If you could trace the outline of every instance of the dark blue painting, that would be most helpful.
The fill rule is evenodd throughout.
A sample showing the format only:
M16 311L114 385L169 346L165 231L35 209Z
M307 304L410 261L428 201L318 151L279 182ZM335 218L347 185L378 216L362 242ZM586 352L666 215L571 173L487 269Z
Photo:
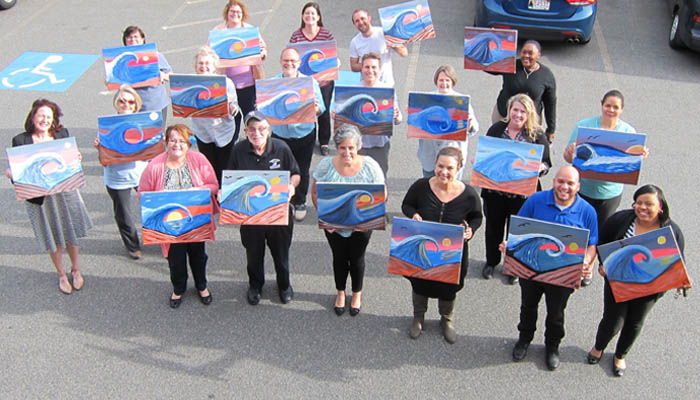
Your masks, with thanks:
M385 216L386 212L385 201L385 186L381 184L355 183L317 183L316 187L319 223L319 227L325 229L342 229L383 230L385 226Z
M579 127L575 151L575 157L572 165L579 170L581 178L630 184L636 185L638 183L646 140L646 134L628 133L609 130Z
M515 72L515 67L517 44L517 30L465 27L464 56L464 68L468 69L511 74Z

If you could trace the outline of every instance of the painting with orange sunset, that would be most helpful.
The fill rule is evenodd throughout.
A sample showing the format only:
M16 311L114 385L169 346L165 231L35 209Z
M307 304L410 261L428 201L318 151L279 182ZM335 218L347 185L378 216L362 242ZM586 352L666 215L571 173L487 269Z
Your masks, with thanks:
M171 243L198 242L210 240L214 240L214 232L212 228L212 211L211 194L208 189L198 189L194 190L186 190L151 192L144 192L140 194L142 222L143 228L143 245Z

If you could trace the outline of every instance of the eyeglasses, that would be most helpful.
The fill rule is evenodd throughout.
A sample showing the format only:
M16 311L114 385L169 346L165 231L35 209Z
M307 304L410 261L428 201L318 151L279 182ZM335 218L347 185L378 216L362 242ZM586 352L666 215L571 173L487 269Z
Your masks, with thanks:
M281 59L282 63L297 63L301 61L298 59Z
M168 139L168 143L172 145L187 145L188 142L183 140L170 139L169 141Z
M121 104L135 105L136 103L136 101L134 100L128 100L121 98L120 98L116 101Z
M229 9L229 13L233 14L237 14L241 15L243 14L242 10L237 10L231 9L230 11Z

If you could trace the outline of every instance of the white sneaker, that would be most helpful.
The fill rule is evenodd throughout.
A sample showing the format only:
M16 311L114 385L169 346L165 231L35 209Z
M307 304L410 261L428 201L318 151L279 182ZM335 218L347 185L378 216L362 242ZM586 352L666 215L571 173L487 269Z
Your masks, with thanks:
M304 220L307 214L307 208L305 204L300 204L302 205L298 205L294 206L294 217L296 221L300 222Z

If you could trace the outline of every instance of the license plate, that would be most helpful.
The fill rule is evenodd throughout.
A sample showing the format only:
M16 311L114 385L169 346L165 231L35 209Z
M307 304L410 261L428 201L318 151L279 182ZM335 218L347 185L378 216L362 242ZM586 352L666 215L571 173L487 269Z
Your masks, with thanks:
M528 9L533 10L539 10L548 11L550 8L550 0L528 0Z

